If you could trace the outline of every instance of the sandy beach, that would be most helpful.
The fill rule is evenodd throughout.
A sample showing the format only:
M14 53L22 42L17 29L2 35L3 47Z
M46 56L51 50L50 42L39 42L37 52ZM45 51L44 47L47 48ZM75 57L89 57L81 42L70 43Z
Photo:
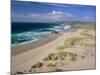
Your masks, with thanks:
M77 29L76 31L72 31L57 33L59 34L54 34L45 38L42 40L35 43L33 43L22 45L17 47L13 47L12 50L12 65L11 63L12 74L19 72L27 73L42 72L47 72L52 71L56 69L61 69L63 71L68 70L66 71L70 70L74 70L89 69L95 69L95 45L94 47L95 41L95 30L88 30L87 33L93 37L91 38L90 36L82 34L82 33L86 31L83 29ZM60 52L67 52L67 57L64 57L64 60L57 59L57 60L44 61L43 59L47 57L50 53L56 53L56 54ZM75 45L71 44L74 46L64 47L63 49L59 49L63 47L61 47L64 43L66 39L70 39L74 37L79 39L78 40L78 41L74 39L75 41ZM42 61L43 65L41 68L32 69L32 65L33 65L37 63ZM70 55L68 55L68 53L74 55L76 54L77 58L76 60L76 58L72 60L70 60ZM54 67L47 67L48 64L54 62L52 63L57 65Z
M13 56L17 55L30 50L32 49L43 45L49 43L49 42L54 40L59 37L62 33L57 33L59 34L52 33L52 34L40 39L41 40L39 40L35 42L25 44L21 44L17 46L13 47L12 48L12 54L11 52L12 56Z
M35 73L57 72L66 71L92 70L96 69L96 6L88 5L68 4L56 3L36 2L32 2L20 1L12 0L11 3L11 14L12 12L11 17L11 74L14 75L30 74Z

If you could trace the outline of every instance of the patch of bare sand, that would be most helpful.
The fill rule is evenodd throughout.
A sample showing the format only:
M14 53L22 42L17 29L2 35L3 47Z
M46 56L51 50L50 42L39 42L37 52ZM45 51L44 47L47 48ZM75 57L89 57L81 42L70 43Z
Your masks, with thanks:
M84 47L83 45L83 47L79 45L73 48L69 48L64 50L65 51L77 54L80 56L82 56L86 57L83 59L80 57L75 61L71 62L66 60L62 62L65 62L65 65L57 67L62 69L65 70L75 70L88 69L95 69L95 63L96 65L95 60L95 48Z

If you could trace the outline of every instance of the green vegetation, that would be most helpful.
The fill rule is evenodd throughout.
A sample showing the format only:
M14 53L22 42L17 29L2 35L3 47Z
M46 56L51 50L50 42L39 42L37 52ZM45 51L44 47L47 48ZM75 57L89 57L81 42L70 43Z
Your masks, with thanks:
M59 59L58 56L56 56L52 59L54 60L58 60Z
M54 59L56 57L56 53L52 53L47 56L50 57L52 59Z
M66 39L63 45L56 48L59 50L61 50L72 47L75 45L83 45L89 47L95 47L95 42L92 40L96 39L90 34L84 33L84 35L89 36L91 37L72 37L68 39Z
M59 59L64 60L68 53L69 52L66 52L62 51L64 52L52 53L50 54L45 58L42 60L44 61L57 60Z
M20 71L15 74L23 74L23 72L20 72Z
M88 33L88 30L91 29L95 29L95 24L89 23L91 24L85 23L87 24L80 24L79 23L78 28L84 29L85 30L81 33L80 34L88 37L72 37L65 40L64 44L56 48L58 50L63 50L67 48L73 47L75 45L82 43L81 41L88 38L89 39L93 39L94 41L95 37L93 35ZM91 47L92 45L94 48L94 44L89 45L91 44L86 45Z
M82 40L85 38L83 37L72 37L70 38L65 40L64 46L65 44L67 47L71 47L79 43L81 39Z
M75 53L63 51L60 52L55 53L51 53L45 58L43 59L49 58L49 60L56 60L60 59L61 60L65 60L67 56L69 60L72 61L76 61L78 57L79 56ZM50 63L48 64L47 62L46 66L52 71L62 71L62 69L56 69L58 68L55 69L56 66L57 68L57 64L55 63ZM32 67L33 69L37 68L41 68L43 65L44 64L40 62L38 63L33 65ZM81 58L84 59L86 57L82 55ZM30 70L29 72L31 72ZM46 61L47 61L47 60L46 59Z
M82 44L86 45L85 44L87 45L85 46L91 47L95 47L95 42L94 44L90 44L86 43L84 44L85 43L81 40L88 39L92 40L90 39L94 40L95 38L93 35L88 33L88 29L95 29L95 25L91 24L84 24L86 25L82 24L83 25L79 25L78 27L84 29L86 29L81 33L80 34L88 37L71 37L65 40L64 44L56 48L58 50L63 50L67 48L73 47L75 45Z
M84 59L86 57L82 55L81 58Z
M48 61L52 60L52 58L48 56L42 60L44 61Z
M95 22L88 22L76 21L71 21L70 23L73 25L77 24L82 25L86 25L87 24L91 25L95 25ZM68 22L67 21L67 23L68 23Z
M60 60L58 59L62 60L65 60L67 56L68 57L69 57L71 61L75 61L77 59L78 55L74 53L62 51L63 52L53 53L50 54L45 58L42 60L47 61L48 57L50 62L50 60Z
M37 68L41 68L43 65L44 64L40 62L38 63L33 65L32 67L33 69Z
M73 56L69 59L72 61L76 61L77 58L74 56Z
M82 32L81 35L87 36L91 36L93 35L86 33L88 32Z
M84 43L85 46L90 47L95 47L96 46L95 43Z
M65 40L64 44L61 46L57 47L58 50L62 50L66 48L69 48L80 43L80 41L84 39L84 37L72 37L70 38Z
M43 61L47 61L54 60L58 60L58 58L56 54L57 53L50 53L47 57L43 59Z
M73 53L69 53L70 60L72 61L76 61L78 56L77 54Z
M86 38L83 40L82 40L80 45L82 45L88 47L95 47L96 46L95 43L95 39L90 37L91 38Z
M79 28L84 29L95 29L96 26L93 24L82 24L84 25L79 25Z
M61 69L55 68L57 69L53 69L52 71L57 72L64 71Z
M93 35L89 34L87 30L86 30L81 33L79 34L82 35L90 37L95 37Z
M57 54L59 59L62 60L64 60L67 55L67 52L58 52Z
M57 50L61 50L59 51L54 53L50 53L48 56L43 59L43 61L51 61L48 63L49 62L45 62L46 64L45 65L52 71L62 71L62 69L57 68L57 65L60 65L52 62L59 62L60 59L60 61L68 59L68 61L72 62L77 61L78 58L84 59L87 57L84 55L79 55L75 53L69 52L64 51L64 49L74 47L72 46L79 45L91 47L94 47L95 46L95 42L92 40L94 40L94 36L93 35L88 33L88 29L95 29L95 25L85 24L87 25L79 25L79 28L85 29L83 33L82 31L81 35L85 35L82 37L83 36L77 37L73 37L67 38L64 42L64 44L58 47L56 47ZM33 65L32 67L35 71L35 68L41 68L43 65L44 64L40 62L38 63ZM91 56L95 55L91 53ZM17 73L21 73L23 72L19 72ZM31 71L32 70L28 71L31 72Z
M64 46L60 46L55 49L59 50L62 50L66 48L66 46L62 45Z
M56 64L51 63L46 66L50 68L57 66L56 65Z

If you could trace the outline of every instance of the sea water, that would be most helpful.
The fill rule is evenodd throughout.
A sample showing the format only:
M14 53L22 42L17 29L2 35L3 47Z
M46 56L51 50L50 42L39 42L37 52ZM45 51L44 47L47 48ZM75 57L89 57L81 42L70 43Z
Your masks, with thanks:
M24 23L20 22L22 23L17 22L16 24L16 22L12 22L11 29L11 44L17 44L26 42L30 41L34 42L44 37L49 35L50 34L54 32L60 32L70 28L70 25L67 25L59 23Z

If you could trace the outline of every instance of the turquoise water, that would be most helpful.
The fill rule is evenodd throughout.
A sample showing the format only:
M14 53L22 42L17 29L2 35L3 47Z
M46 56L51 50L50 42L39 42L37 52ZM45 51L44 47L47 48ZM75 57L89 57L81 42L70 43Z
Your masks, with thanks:
M34 42L42 38L43 37L44 37L52 33L53 32L59 32L64 31L62 30L69 28L67 27L71 28L67 25L65 27L64 24L58 23L60 24L56 23L12 23L12 27L11 42L12 44L16 44L25 42L33 40L32 41Z

